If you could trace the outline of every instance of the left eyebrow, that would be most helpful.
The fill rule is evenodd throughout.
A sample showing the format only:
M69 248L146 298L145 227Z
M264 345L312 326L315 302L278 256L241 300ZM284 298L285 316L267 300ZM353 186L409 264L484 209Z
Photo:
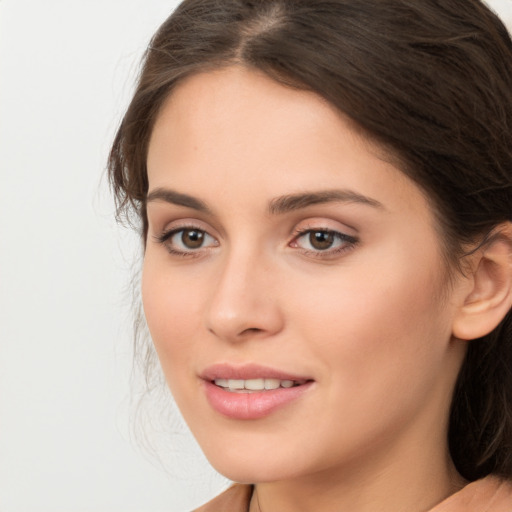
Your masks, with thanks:
M273 199L269 204L268 210L270 214L277 215L305 208L313 205L336 202L351 203L357 203L369 206L375 208L385 210L383 204L372 198L360 194L350 190L326 190L320 191L286 195Z

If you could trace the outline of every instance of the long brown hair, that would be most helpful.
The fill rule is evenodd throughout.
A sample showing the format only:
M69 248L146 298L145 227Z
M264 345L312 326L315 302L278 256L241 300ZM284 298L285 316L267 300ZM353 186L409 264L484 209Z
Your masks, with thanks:
M148 144L155 118L162 104L178 82L191 74L235 64L257 69L288 86L314 91L351 118L369 139L378 142L397 163L398 167L424 190L434 205L446 254L453 268L460 259L463 247L485 237L497 224L512 220L512 40L498 17L477 0L185 0L157 31L146 52L136 92L117 133L109 159L109 172L120 215L134 215L141 221L141 236L145 243L147 224L145 200L148 188L146 165ZM510 312L496 330L484 338L472 341L454 393L449 434L451 454L460 473L471 481L493 472L512 479L512 317Z

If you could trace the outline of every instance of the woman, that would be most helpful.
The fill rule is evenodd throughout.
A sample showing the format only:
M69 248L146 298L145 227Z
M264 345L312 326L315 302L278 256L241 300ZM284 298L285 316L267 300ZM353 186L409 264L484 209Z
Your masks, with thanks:
M137 89L116 137L108 166L120 210L138 215L145 252L141 290L146 318L167 382L189 426L215 469L239 484L199 510L206 511L457 511L512 511L512 88L512 41L499 19L477 0L293 0L186 0L156 33L147 52Z

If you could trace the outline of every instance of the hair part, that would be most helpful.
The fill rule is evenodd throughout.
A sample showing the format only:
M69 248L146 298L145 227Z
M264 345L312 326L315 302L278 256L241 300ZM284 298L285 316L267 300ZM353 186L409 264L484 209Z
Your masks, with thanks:
M194 74L237 64L262 72L285 85L316 92L355 123L370 142L375 142L428 197L436 216L444 252L451 268L460 270L466 249L480 243L502 222L512 221L512 41L502 22L479 0L307 0L185 0L157 31L145 55L137 89L113 143L108 166L120 218L139 221L144 244L147 234L146 197L148 190L146 159L152 128L163 103L177 84ZM454 394L450 421L449 444L456 467L463 476L471 481L493 472L512 479L512 318L510 313L490 335L471 342Z

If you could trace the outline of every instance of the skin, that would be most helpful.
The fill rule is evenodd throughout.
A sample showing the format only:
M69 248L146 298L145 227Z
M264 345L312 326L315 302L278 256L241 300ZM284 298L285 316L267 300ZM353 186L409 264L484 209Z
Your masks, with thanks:
M161 110L153 130L148 153L149 193L165 188L194 197L208 207L207 212L155 198L147 204L149 227L143 272L143 300L146 317L168 384L189 426L214 468L235 481L258 483L250 511L383 512L426 511L464 485L449 456L446 435L451 396L467 345L451 333L468 284L459 276L448 289L438 231L429 202L417 186L383 158L337 111L313 93L289 89L254 71L233 67L190 77L175 89ZM297 400L259 420L238 420L222 416L207 403L200 375L210 364L222 363L239 364L253 362L314 379L314 384ZM351 200L328 201L280 213L269 213L269 203L282 195L344 189L369 199L369 203ZM340 232L356 242L335 238L334 250L316 250L299 231L316 230ZM194 250L182 245L181 232L163 243L156 239L169 229L196 228L205 233L204 244Z

